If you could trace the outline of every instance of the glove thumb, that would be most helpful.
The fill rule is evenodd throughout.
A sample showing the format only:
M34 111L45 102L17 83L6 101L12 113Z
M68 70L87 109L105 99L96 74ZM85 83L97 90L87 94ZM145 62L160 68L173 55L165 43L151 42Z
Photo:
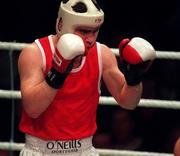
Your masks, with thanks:
M130 39L129 38L125 38L127 39L123 39L122 42L121 40L118 46L120 54L121 52L122 54L122 51L127 44L129 43Z

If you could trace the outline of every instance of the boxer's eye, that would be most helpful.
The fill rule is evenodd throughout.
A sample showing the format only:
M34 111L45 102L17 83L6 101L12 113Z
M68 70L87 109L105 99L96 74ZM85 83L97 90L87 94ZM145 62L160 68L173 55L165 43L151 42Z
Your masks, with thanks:
M84 34L91 33L91 30L82 29L81 32Z

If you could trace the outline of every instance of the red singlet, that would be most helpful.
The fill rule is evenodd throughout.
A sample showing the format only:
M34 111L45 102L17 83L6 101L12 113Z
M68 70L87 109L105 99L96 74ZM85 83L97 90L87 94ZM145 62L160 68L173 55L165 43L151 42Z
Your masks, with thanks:
M78 139L88 137L94 134L96 130L96 114L97 106L99 102L100 90L100 83L102 68L102 61L100 48L100 44L96 43L89 52L87 56L83 58L81 65L77 68L72 70L65 81L63 88L59 89L59 90L53 101L47 109L38 118L34 119L30 118L23 110L21 121L19 127L22 132L47 140L65 140ZM53 54L55 49L52 40L52 35L39 39L35 41L39 48L42 54L45 75L51 67L51 63Z

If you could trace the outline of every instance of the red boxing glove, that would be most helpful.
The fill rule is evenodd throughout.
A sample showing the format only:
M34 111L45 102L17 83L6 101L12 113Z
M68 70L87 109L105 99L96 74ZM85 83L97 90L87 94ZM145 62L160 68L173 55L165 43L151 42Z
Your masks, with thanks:
M50 86L56 89L60 88L64 82L68 74L69 74L73 67L73 62L76 57L82 55L84 55L86 50L84 42L81 37L78 36L74 34L65 34L61 36L57 43L53 57L52 63L52 67L48 73L46 77L46 81L49 85Z
M137 37L130 39L123 39L119 44L120 62L120 63L122 66L122 72L123 72L128 85L133 86L139 84L142 80L144 76L144 75L149 68L156 56L156 53L152 45L147 41L141 38Z
M67 72L67 70L72 70L68 68L70 64L72 64L74 58L80 55L84 55L85 51L85 45L81 37L78 36L74 34L65 34L61 36L57 43L55 51L53 58L52 64L53 66L58 72L63 73Z

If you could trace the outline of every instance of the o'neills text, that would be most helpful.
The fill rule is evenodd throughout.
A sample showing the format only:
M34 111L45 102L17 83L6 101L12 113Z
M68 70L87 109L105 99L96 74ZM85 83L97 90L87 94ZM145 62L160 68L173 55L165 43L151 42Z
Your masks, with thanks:
M80 140L71 140L69 141L56 141L48 142L47 145L47 149L51 150L51 153L68 153L77 152L80 147L81 149L81 144Z

